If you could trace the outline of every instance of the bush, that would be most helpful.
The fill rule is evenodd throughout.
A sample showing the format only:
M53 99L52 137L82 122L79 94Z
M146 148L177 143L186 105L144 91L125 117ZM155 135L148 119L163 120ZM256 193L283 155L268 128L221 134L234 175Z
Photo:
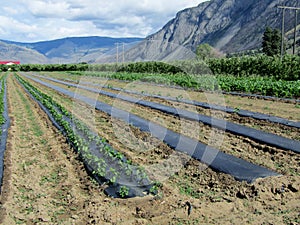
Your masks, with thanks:
M152 73L167 74L171 74L184 73L184 71L178 67L173 65L161 62L138 62L134 63L131 63L121 67L116 71L119 72L138 73Z
M272 77L278 80L284 80L291 81L300 80L300 57L298 56L288 55L284 56L282 60L276 56L272 57L264 55L260 55L256 56L248 56L228 58L215 59L211 59L207 60L209 67L214 74L227 74L237 76L246 76L257 75L265 77Z

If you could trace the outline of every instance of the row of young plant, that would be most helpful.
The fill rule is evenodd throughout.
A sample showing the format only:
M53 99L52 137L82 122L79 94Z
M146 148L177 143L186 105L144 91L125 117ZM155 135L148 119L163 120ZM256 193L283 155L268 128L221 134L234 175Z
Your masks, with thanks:
M2 185L4 169L4 155L6 148L8 129L10 125L10 120L8 116L7 101L7 89L6 84L7 74L2 73L1 75L0 73L0 128L1 126L0 133L0 194L2 191Z
M3 114L4 112L4 102L5 86L5 80L7 76L8 75L2 75L0 79L0 126L2 126L5 122L6 121ZM0 136L2 133L2 128L0 131Z
M29 93L48 110L52 117L59 126L67 138L69 142L78 154L88 170L93 174L97 181L106 184L116 192L110 194L116 197L124 197L141 196L144 192L156 194L158 188L156 183L151 182L143 168L137 165L135 165L122 154L111 147L105 139L101 138L95 133L90 130L84 123L76 118L62 106L55 101L49 96L45 94L16 74L17 78Z
M130 81L152 82L157 84L166 85L172 85L204 91L213 91L236 92L240 92L254 94L265 95L283 98L300 98L300 81L290 81L278 80L269 77L253 76L239 76L239 77L232 75L219 75L215 76L211 75L203 75L177 74L154 74L132 73L88 73L88 75L103 77L110 79L114 79Z

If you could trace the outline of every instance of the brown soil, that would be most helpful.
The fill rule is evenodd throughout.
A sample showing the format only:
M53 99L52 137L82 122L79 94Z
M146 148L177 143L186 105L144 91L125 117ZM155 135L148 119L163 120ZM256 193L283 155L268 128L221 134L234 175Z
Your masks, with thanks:
M191 111L199 113L204 115L216 117L228 121L241 124L250 127L267 132L279 135L291 139L300 140L299 129L287 126L280 124L275 124L271 122L259 120L252 118L239 116L238 114L234 113L226 113L221 111L206 109L199 107L187 104L164 100L156 98L150 97L142 97L138 95L130 94L124 92L114 91L108 89L107 91L115 93L115 94L128 95L135 97L138 99L155 102L177 108ZM120 101L107 97L100 95L100 96L93 94L91 95L99 98L98 99L105 102L109 104L113 104L118 105ZM290 115L290 117L294 116L296 118L300 113L300 109L296 108L293 104L290 104L288 110L292 113L295 107L295 112L298 111L298 114L294 115ZM69 87L70 90L79 93L90 95L90 92ZM218 96L212 99L212 104L216 104L219 100L220 102L225 101L222 97ZM98 83L96 83L96 78L88 78L97 84L101 83L103 82L98 77ZM89 86L94 87L84 83L87 78L81 78L80 83L81 81L83 86ZM65 88L67 86L46 80L44 81L52 83L55 85L60 86ZM137 108L138 106L132 107L133 106L127 107L125 108L133 110L132 111L133 114L134 112L133 108ZM278 102L279 107L284 103ZM284 111L285 109L279 108L278 110ZM285 108L288 104L286 102L284 106ZM240 98L241 97L236 97L236 100ZM169 92L173 92L173 90L169 90ZM163 113L157 112L161 115ZM105 88L101 88L105 90ZM143 107L139 107L141 109Z
M252 118L239 116L238 114L234 113L233 114L227 113L221 111L206 109L187 104L169 101L164 100L156 98L147 97L143 97L136 95L130 94L130 95L139 99L155 102L165 105L194 112L201 114L218 118L231 122L237 123L260 130L282 136L291 139L300 140L299 129L287 126L280 124L275 124L271 122L258 120ZM69 90L79 94L82 94L99 100L108 104L119 106L121 105L123 108L128 109L132 113L140 115L141 111L150 111L145 107L143 107L132 104L128 104L120 100L115 99L102 95L98 95L94 93L84 90L68 86ZM156 112L157 115L153 116L149 115L146 119L153 118L158 118L165 114L159 111L155 110L151 110L152 112ZM44 79L41 79L45 81L61 87L66 88L66 85L61 84ZM127 93L109 90L108 91L116 94L127 95ZM185 120L181 118L181 125L185 127L186 123ZM220 101L222 99L216 99ZM168 115L165 116L169 117Z
M288 174L292 171L298 172L297 160L300 160L298 154L262 144L257 143L249 139L231 134L222 132L216 129L212 129L204 124L175 117L145 107L139 106L122 101L114 100L110 98L83 90L69 87L68 90L73 91L77 94L88 96L126 110L148 120L161 124L174 131L199 140L201 142L215 147L226 153L231 154L249 161L256 164L264 166L283 174ZM151 139L147 137L141 137L141 132L137 135L137 129L127 126L124 122L113 120L104 113L97 111L93 111L90 107L87 111L85 104L79 103L64 96L56 93L46 87L42 87L45 91L56 99L65 106L65 98L69 104L68 109L73 112L79 117L95 129L100 135L110 141L113 146L120 150L134 161L139 162L141 157L141 153L146 152L146 156L142 155L143 158L154 158L149 152L151 149L151 153L156 152L162 156L160 157L167 158L156 147L163 148L165 153L172 151L166 146L157 141ZM67 86L58 84L54 82L55 85L65 88ZM294 132L295 137L299 137L299 131ZM293 165L288 168L281 165ZM87 120L86 115L92 117ZM273 125L274 129L280 129ZM287 157L281 157L283 153ZM125 126L126 132L123 131ZM270 160L270 158L275 159L277 160ZM291 164L291 159L294 163Z
M214 93L210 93L195 91L178 89L167 87L162 86L158 86L154 84L134 82L128 82L126 83L113 80L111 81L106 81L106 85L110 85L114 87L119 87L124 88L127 90L132 90L146 93L172 97L177 98L182 98L189 99L202 102L209 102L214 104L218 104L234 108L248 110L268 114L285 118L296 121L300 121L300 109L299 104L292 103L288 102L268 100L264 100L260 99L244 97L229 95L221 95Z
M88 76L80 76L64 74L60 73L48 73L45 75L59 79L66 79L81 83L85 81L95 83L93 84L109 85L113 87L124 88L127 90L131 90L145 93L172 97L177 98L182 98L194 100L202 102L209 102L213 104L219 104L230 107L234 108L248 110L268 114L285 118L296 121L300 121L300 104L290 103L290 102L267 100L229 95L221 95L214 93L210 93L188 90L172 88L165 86L159 86L156 84L146 83L137 81L133 82L128 82L113 80L109 80L105 78L94 77Z
M42 89L75 113L74 107L82 107L86 112L90 112L89 116L85 116L79 112L77 113L85 122L89 123L115 147L122 150L135 161L141 164L148 165L158 164L161 171L166 170L168 159L173 163L177 155L185 163L167 179L162 181L162 187L157 196L149 196L144 198L124 199L113 199L104 195L101 188L92 182L87 176L80 163L76 160L76 156L65 143L64 139L52 126L38 106L28 99L20 87L9 78L9 92L10 114L14 121L11 127L8 148L5 161L6 171L4 186L7 191L2 193L1 205L3 214L2 218L3 224L12 224L17 223L16 219L26 224L40 223L53 224L246 224L299 224L300 190L299 156L282 151L259 145L254 152L253 147L247 149L245 140L229 139L225 148L237 154L241 151L244 158L248 151L248 159L252 159L259 163L265 164L279 172L284 172L283 176L257 180L253 185L235 181L231 176L213 171L195 160L189 160L182 156L174 154L171 149L145 134L129 126L127 130L133 132L136 139L128 140L124 133L123 141L116 133L116 127L125 125L119 121L114 121L108 116L102 113L96 112L82 104L73 101L48 89ZM56 185L52 185L53 179L41 179L50 171L57 171ZM31 113L27 113L26 104L21 99L20 95L24 95L29 103ZM39 127L43 133L40 137L34 133L35 127ZM35 172L25 173L22 164L23 160L27 172L31 168L35 168ZM36 159L30 166L25 162ZM26 187L26 192L20 192L20 188ZM146 148L149 143L155 148ZM249 140L250 145L257 145ZM39 165L47 165L46 169ZM144 140L138 143L133 142L139 140ZM37 153L43 154L36 158ZM29 183L28 180L37 180ZM35 211L29 212L32 207ZM189 211L188 204L192 206Z

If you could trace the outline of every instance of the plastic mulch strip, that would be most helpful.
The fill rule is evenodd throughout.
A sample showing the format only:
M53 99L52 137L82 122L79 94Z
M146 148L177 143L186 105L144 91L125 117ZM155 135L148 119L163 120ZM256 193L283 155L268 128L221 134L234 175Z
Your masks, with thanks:
M31 77L29 78L41 84L72 98L82 101L91 106L114 117L134 126L138 128L142 131L151 133L151 135L162 141L172 148L180 152L183 152L204 163L214 170L232 175L237 181L246 181L250 183L254 182L257 178L262 178L272 176L279 176L279 174L266 168L228 154L222 152L217 149L206 145L184 135L172 131L160 125L144 119L128 112L114 107L112 106L78 94L65 89Z

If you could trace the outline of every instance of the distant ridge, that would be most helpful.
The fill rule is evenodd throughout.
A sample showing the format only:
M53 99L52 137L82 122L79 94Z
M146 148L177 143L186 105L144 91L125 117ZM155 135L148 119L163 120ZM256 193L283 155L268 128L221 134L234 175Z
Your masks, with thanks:
M25 47L20 46L13 44L8 44L4 42L0 41L0 61L8 61L6 60L13 61L19 61L23 64L32 63L40 64L44 64L48 62L48 59L42 54L37 52L37 51L29 49Z
M110 51L116 47L116 43L122 43L126 44L140 42L143 38L116 38L104 37L92 36L90 37L70 37L54 40L37 42L31 43L27 43L17 42L5 40L0 40L8 45L17 46L21 47L25 49L31 50L32 54L34 52L41 54L45 60L45 62L52 63L69 63L90 61L90 58L97 58L97 56L104 54ZM20 62L29 61L29 60L23 59L19 58ZM33 63L40 61L31 61Z
M281 29L281 10L276 7L280 5L300 7L300 0L211 0L202 3L195 7L185 9L177 13L176 17L171 20L157 32L145 38L121 38L99 37L95 36L89 37L71 37L55 40L32 43L21 43L9 41L1 41L6 43L6 49L11 45L12 52L5 51L0 53L5 59L18 60L22 63L26 62L35 63L77 63L82 62L93 63L116 62L123 60L126 61L169 61L194 58L197 46L204 43L208 43L222 53L232 53L261 48L262 36L267 26L274 28ZM294 19L294 12L290 10L286 10L285 17L285 37L290 41L285 45L290 49L291 47L291 40L293 35ZM119 48L119 54L116 54L117 43L123 43L127 46L124 52ZM298 50L300 41L300 26L298 26L297 36ZM300 22L300 16L299 14L298 25Z

